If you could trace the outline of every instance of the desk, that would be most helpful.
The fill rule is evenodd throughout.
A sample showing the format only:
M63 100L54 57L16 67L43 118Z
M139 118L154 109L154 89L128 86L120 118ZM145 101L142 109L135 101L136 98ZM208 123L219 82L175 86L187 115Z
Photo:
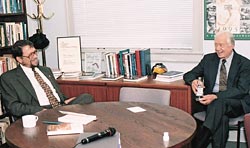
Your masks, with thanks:
M6 139L8 144L14 147L29 148L33 148L37 147L42 148L72 148L75 144L79 134L72 135L46 136L46 125L42 123L42 120L57 121L57 118L63 115L58 110L70 111L87 114L96 115L98 119L84 126L84 132L101 132L109 127L113 127L121 133L121 142L122 148L164 148L162 137L164 132L168 131L170 134L170 141L169 146L175 148L184 147L188 147L191 140L192 140L196 127L196 123L191 115L183 111L173 107L154 104L150 103L120 102L99 102L85 105L73 105L63 106L56 109L47 110L39 114L39 119L35 128L31 129L23 129L21 120L18 120L9 126L9 127L6 131ZM139 106L147 110L146 112L136 113L132 113L125 108Z
M144 81L138 82L125 82L121 79L122 80L112 81L102 81L101 79L91 80L66 79L58 79L57 81L60 86L61 89L64 94L69 97L73 97L79 95L83 93L88 93L94 96L95 101L98 102L115 101L119 101L119 96L120 88L123 87L136 87L147 88L166 89L171 91L170 102L170 106L172 106L183 110L191 114L192 112L191 90L190 86L186 85L185 84L183 80L181 80L169 83L156 81L151 78L148 78L150 79Z

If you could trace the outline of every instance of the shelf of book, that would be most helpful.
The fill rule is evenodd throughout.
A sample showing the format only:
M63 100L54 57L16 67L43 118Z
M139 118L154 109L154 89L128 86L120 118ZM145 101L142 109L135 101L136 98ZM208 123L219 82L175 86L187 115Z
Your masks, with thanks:
M130 49L127 49L121 50L117 53L115 52L111 52L105 53L106 72L107 77L113 77L117 75L123 75L125 79L126 78L130 78L128 80L134 81L139 80L137 77L139 78L143 76L146 76L151 74L151 63L150 48L147 48L143 49L138 49L133 52L130 52Z
M4 0L0 1L0 57L4 54L9 54L12 52L10 51L12 46L17 40L26 39L28 38L27 16L26 11L26 1L24 0Z

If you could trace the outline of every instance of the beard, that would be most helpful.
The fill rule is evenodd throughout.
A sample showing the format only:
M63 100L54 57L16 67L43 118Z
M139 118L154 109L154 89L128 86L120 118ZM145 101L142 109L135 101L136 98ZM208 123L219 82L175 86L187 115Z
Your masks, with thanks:
M30 60L30 64L32 69L39 66L39 60L37 59L32 59L34 60Z

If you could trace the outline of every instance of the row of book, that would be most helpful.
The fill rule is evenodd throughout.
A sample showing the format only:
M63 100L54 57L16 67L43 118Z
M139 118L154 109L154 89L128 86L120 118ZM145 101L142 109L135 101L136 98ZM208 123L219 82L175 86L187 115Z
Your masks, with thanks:
M10 46L14 44L16 41L20 40L27 39L26 24L23 22L9 22L3 23L4 22L0 23L0 47Z
M24 12L23 3L22 1L24 0L0 0L0 14L4 14L15 13L22 13Z
M17 63L14 58L10 57L6 56L8 57L3 57L5 56L1 57L0 58L0 75L5 72L12 69L17 67Z
M119 77L120 77L120 75L124 76L124 79L129 79L134 80L138 78L145 77L151 74L151 58L150 49L148 48L146 49L139 49L134 51L136 52L130 52L130 49L128 49L122 50L117 53L113 52L107 53L105 54L106 68L106 77L114 78Z

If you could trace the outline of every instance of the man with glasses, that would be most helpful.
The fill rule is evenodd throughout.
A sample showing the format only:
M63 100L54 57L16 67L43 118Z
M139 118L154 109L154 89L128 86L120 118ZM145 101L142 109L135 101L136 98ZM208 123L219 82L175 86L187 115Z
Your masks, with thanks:
M2 101L7 109L13 116L18 118L24 115L29 114L34 114L39 112L50 108L54 108L62 105L83 103L89 103L93 102L93 97L89 94L83 94L77 97L68 98L62 94L50 68L42 66L39 66L37 51L34 47L33 43L27 40L21 40L16 42L13 46L12 51L13 56L19 64L18 64L17 68L13 69L2 74L0 80L0 84L2 92ZM36 73L40 79L37 78Z
M233 35L228 32L220 32L216 34L214 41L215 52L210 54L205 55L198 65L184 75L184 79L186 83L190 85L195 95L197 91L198 84L204 86L204 96L197 101L206 109L206 118L201 127L198 131L194 139L194 148L206 148L212 138L212 148L225 148L228 136L229 130L229 118L239 116L245 113L250 112L250 100L249 96L250 76L250 64L248 59L236 53L234 49L235 45L235 41ZM199 82L198 77L203 77L203 82Z

